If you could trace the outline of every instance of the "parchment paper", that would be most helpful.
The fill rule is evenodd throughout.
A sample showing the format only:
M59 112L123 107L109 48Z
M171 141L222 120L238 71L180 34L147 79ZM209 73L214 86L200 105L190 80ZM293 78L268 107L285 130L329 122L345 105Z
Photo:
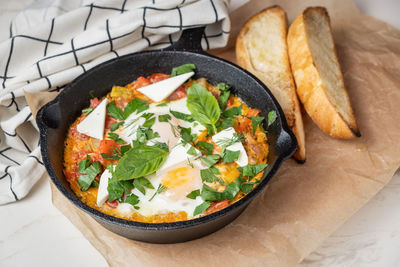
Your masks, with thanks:
M53 187L53 203L84 235L102 254L111 266L183 266L236 266L240 265L271 266L293 266L305 257L370 199L389 181L400 164L400 32L385 23L361 14L351 1L294 1L252 1L232 14L232 37L228 48L212 52L234 62L234 41L241 26L251 15L273 4L279 4L286 10L290 22L307 6L320 5L327 7L331 18L340 63L362 136L361 138L352 140L337 140L324 135L308 116L304 115L306 138L307 162L301 166L293 160L289 160L283 165L266 190L257 197L240 217L220 231L206 237L185 243L165 245L150 244L129 240L105 230L90 217L76 208Z

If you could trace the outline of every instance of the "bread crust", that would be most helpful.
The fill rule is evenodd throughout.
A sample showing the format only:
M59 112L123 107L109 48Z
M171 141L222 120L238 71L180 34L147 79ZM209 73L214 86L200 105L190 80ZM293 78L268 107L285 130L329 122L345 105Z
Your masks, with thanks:
M288 48L290 61L296 84L297 93L306 111L323 132L332 137L338 138L348 139L361 136L358 128L350 102L348 94L344 85L343 78L338 61L337 56L336 49L333 42L334 62L339 68L340 73L338 90L343 90L348 104L345 108L347 109L350 118L346 121L343 115L335 105L328 95L326 86L321 78L320 71L315 63L315 59L310 47L306 29L309 18L312 12L317 12L327 23L329 27L329 32L332 36L332 30L330 24L330 20L326 9L322 7L310 7L297 17L289 28L288 37Z
M287 20L285 11L280 6L273 6L259 12L251 17L242 27L236 41L236 55L238 64L252 73L264 82L278 101L284 111L287 122L297 139L298 144L298 148L293 157L299 162L304 163L306 158L304 130L301 111L290 66L286 40L287 36ZM255 25L263 19L267 19L269 15L274 15L278 22L276 36L268 36L264 35L263 37L268 38L277 37L279 40L278 44L283 46L284 55L279 54L279 59L268 57L261 63L267 64L267 68L271 68L275 67L280 70L276 72L267 72L257 69L252 59L248 45L250 41L249 32L253 31L259 34L270 34L264 31L259 31ZM260 49L258 52L262 53L261 49L268 49L260 44L256 49ZM279 66L274 65L274 60L279 60ZM262 56L269 56L265 52Z

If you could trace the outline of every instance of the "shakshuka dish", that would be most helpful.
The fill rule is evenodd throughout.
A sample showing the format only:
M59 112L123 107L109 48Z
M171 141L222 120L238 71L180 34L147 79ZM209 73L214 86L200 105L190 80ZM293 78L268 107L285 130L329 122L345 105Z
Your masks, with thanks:
M231 93L229 85L224 83L211 84L204 78L192 79L196 68L192 63L172 68L171 74L155 73L147 77L142 76L126 86L113 86L110 92L102 99L92 98L90 104L70 127L65 141L64 162L64 173L74 193L87 205L109 215L132 221L151 223L173 222L194 219L220 210L239 200L252 190L261 180L267 164L268 147L266 134L261 123L266 119L265 125L270 125L276 118L276 111L271 111L266 118L260 116L259 110L250 108L237 97Z

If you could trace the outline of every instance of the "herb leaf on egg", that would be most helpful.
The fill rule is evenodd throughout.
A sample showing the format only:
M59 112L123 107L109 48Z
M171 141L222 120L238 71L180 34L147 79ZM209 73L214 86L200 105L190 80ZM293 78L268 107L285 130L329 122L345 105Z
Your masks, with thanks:
M194 82L187 92L187 107L191 113L193 118L199 122L206 127L210 125L213 132L217 133L216 124L219 120L220 116L220 108L217 99L204 87Z
M110 139L114 140L116 143L120 144L124 144L125 142L124 140L120 138L118 134L111 132L109 132L107 137Z
M150 199L148 200L151 201L152 201L154 197L158 194L160 194L168 189L167 187L161 184L160 183L157 189Z
M131 205L136 209L140 208L136 206L136 205L140 202L139 197L134 194L130 194L132 195L127 196L124 201L125 203L129 203Z
M197 67L193 64L183 64L183 65L176 67L173 68L170 76L172 77L183 74L191 72L195 70L196 68Z
M133 112L137 111L137 113L139 113L149 108L147 101L141 99L135 98L132 100L125 106L124 111L124 119L127 119Z
M223 185L225 185L225 182L215 175L220 174L219 170L218 169L214 167L209 167L211 168L200 170L200 175L203 182L214 183L212 182L217 182Z
M163 149L156 146L149 146L141 144L137 144L131 149L121 158L116 166L115 170L113 174L113 179L118 181L123 180L128 180L145 176L150 174L158 170L162 165L165 161L169 153Z
M168 114L161 114L163 115L159 115L158 118L159 122L168 122L171 118L172 117Z
M132 189L134 188L133 183L130 181L115 181L114 179L110 179L109 182L107 190L108 190L109 196L109 201L113 201L122 197L124 193L126 194L130 194Z
M108 103L107 108L108 114L112 117L120 120L124 120L124 113L120 108L115 105L115 101L111 101L113 102Z
M187 150L187 154L193 156L197 156L197 154L196 150L193 146L189 146L191 147Z
M200 195L200 189L196 189L198 190L194 190L185 197L192 199L196 199L198 195L199 197Z
M194 122L194 120L192 116L192 115L172 110L170 110L170 113L175 117L178 119L190 122Z
M117 130L119 127L119 126L124 124L124 121L120 121L120 122L112 124L111 126L110 124L110 129L112 132Z

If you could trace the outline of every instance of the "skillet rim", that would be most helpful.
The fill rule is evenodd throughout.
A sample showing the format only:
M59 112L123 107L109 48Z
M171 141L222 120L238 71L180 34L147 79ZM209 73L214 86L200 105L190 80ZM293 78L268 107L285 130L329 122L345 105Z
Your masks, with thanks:
M105 222L124 227L150 231L164 231L182 229L208 223L218 219L222 219L226 215L241 207L249 204L267 185L285 160L289 158L294 153L297 148L297 140L287 124L284 114L279 104L267 86L263 84L260 80L248 71L233 63L226 60L204 52L200 53L195 51L169 50L149 50L132 53L103 62L80 75L71 82L51 101L46 104L38 111L36 120L40 133L40 143L43 162L48 173L52 181L65 197L84 212L97 219ZM274 104L278 113L281 124L281 131L277 137L277 141L281 135L285 133L289 135L289 139L291 143L285 145L286 149L278 155L275 163L267 174L264 174L261 181L253 190L238 201L221 210L199 218L182 221L163 223L147 223L132 221L115 217L101 212L89 206L82 201L72 192L67 189L55 173L51 165L48 155L46 143L48 126L43 121L43 115L45 110L51 106L58 103L63 96L68 94L68 90L81 80L84 79L87 74L105 66L116 64L119 60L140 54L142 55L151 53L164 53L191 54L198 57L208 57L220 62L217 64L225 64L229 67L237 70L248 76L257 82L266 92ZM64 175L63 179L66 179Z

